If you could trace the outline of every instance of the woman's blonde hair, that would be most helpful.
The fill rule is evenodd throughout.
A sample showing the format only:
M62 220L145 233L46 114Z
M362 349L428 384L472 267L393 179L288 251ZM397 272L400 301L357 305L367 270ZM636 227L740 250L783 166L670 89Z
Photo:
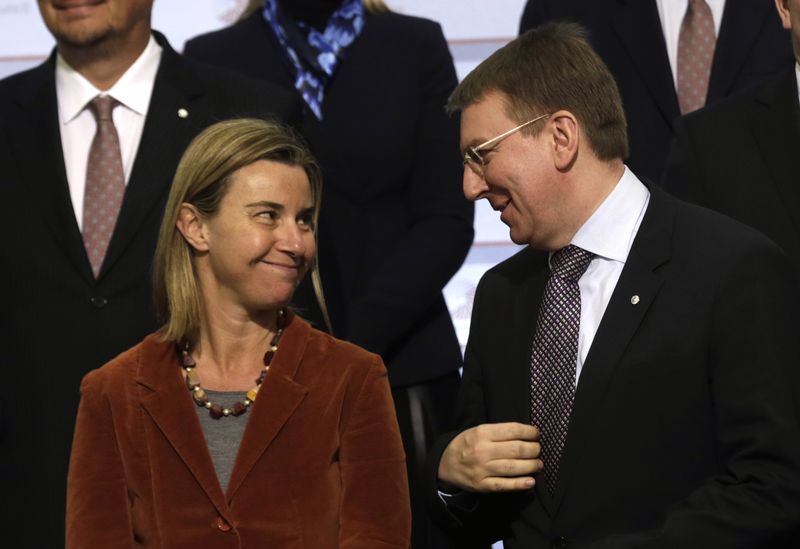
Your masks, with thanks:
M154 299L158 314L165 323L160 332L161 338L168 341L195 340L199 330L201 302L193 259L193 250L176 226L183 203L192 204L203 217L213 217L228 189L231 177L236 171L259 160L268 160L302 168L307 175L314 203L313 219L315 232L321 199L321 174L315 159L291 129L278 123L256 119L234 119L217 123L204 130L191 142L180 161L171 188L161 226L153 264L153 281ZM322 290L316 260L312 266L312 282L326 323L330 326Z
M372 13L385 13L391 11L383 0L363 0L362 2L366 10ZM240 20L246 18L256 11L262 9L264 5L264 0L249 0L249 1L239 18Z

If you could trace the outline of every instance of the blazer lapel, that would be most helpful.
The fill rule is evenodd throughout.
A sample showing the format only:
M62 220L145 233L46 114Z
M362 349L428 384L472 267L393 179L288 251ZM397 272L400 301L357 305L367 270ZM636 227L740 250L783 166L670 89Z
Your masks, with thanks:
M727 0L724 10L720 30L715 49L707 96L707 104L729 94L749 52L756 40L759 32L767 18L775 8L771 2L757 2L750 0Z
M772 86L756 98L756 107L750 121L756 142L768 171L782 198L783 205L798 232L800 232L800 184L798 184L798 173L800 173L800 106L794 68Z
M236 459L227 490L226 498L230 501L255 465L303 400L308 391L307 387L293 380L303 358L311 327L306 323L289 312L286 329L280 343L280 348L260 388L260 397L249 411L252 415L249 419Z
M678 103L662 30L655 2L634 0L617 0L612 7L613 12L609 15L614 30L620 38L640 76L645 83L659 109L670 126L679 115Z
M176 143L188 143L198 130L197 124L208 119L208 106L202 84L194 73L159 33L153 32L163 50L139 146L116 225L102 269L100 276L107 272L120 257L131 240L137 233L148 211L164 200L169 190L176 166L183 151Z
M650 186L651 195L648 208L620 277L604 314L584 365L576 391L572 413L570 419L566 444L559 467L559 479L554 496L554 512L558 509L569 483L570 476L580 457L586 454L585 444L591 433L609 382L619 361L633 337L659 291L663 281L655 269L669 260L673 219L672 209L660 191Z
M143 350L137 382L150 391L143 396L142 405L167 440L206 493L220 513L226 512L227 507L199 421L196 417L197 409L181 376L177 353L172 345L156 344L152 341L146 341L151 343Z
M54 239L76 269L88 283L94 284L94 278L75 217L66 176L59 126L59 119L55 85L55 51L47 61L38 67L26 86L20 88L17 99L20 106L18 123L13 125L16 129L11 142L20 164L18 170L26 180L25 186L31 197L31 202L41 208L43 221L50 229Z
M516 388L512 394L515 415L517 421L527 423L531 422L530 401L530 372L532 343L535 332L538 313L546 284L549 277L549 270L547 266L547 253L528 250L534 254L527 273L535 272L515 298L515 305L511 313L511 326L515 333L507 340L516 342L515 346L510 350L511 354L508 361L508 372L512 382L510 386Z

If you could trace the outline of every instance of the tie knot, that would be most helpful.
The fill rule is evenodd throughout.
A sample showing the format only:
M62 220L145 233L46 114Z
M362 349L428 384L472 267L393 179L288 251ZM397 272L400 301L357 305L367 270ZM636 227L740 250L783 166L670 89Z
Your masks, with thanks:
M110 121L111 119L113 109L119 104L115 99L107 95L104 96L98 95L89 103L89 108L97 121Z
M559 250L554 253L551 258L551 269L552 275L566 280L572 282L577 282L584 273L595 254L571 244L566 247Z

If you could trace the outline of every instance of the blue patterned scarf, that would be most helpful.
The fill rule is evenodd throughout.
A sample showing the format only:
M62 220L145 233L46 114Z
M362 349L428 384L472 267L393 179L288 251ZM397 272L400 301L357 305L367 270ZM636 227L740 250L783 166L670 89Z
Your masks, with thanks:
M324 90L344 56L344 50L352 43L364 27L364 9L361 0L344 0L341 6L331 15L323 32L307 27L303 22L295 22L285 15L279 7L276 0L266 0L263 12L263 16L272 29L295 70L295 86L317 118L322 120L322 105Z

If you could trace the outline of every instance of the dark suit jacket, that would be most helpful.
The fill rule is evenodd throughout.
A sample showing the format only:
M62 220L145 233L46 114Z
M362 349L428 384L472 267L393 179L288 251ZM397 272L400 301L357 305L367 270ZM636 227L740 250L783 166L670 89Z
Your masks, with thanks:
M379 357L313 329L297 317L291 317L274 361L253 406L226 492L220 487L194 404L183 380L175 346L153 335L84 379L69 473L67 525L67 548L162 547L356 549L407 549L410 535L410 514L404 456L385 370Z
M26 533L21 546L58 547L63 545L64 503L68 459L81 377L139 341L158 326L151 303L150 266L165 202L177 162L189 142L203 127L221 119L246 114L286 118L298 108L293 98L276 89L179 57L159 34L155 35L164 48L143 132L117 224L99 278L94 280L70 201L61 147L54 78L54 55L41 66L0 81L0 223L0 255L5 261L0 277L3 313L0 317L0 366L8 383L0 398L0 475L4 500L15 504L4 506L2 524ZM185 119L176 114L181 107L189 112Z
M653 188L650 203L585 362L578 383L556 490L552 497L541 482L530 492L479 497L479 507L473 514L445 514L445 518L495 539L506 538L506 548L586 547L610 549L701 548L793 548L781 537L800 523L800 431L792 399L798 392L796 335L800 329L798 291L785 257L776 246L754 230L710 211L683 203ZM487 422L529 422L529 358L536 318L548 274L546 253L525 249L485 274L476 295L459 406L463 429ZM432 453L432 480L443 449L456 432L441 439Z
M668 191L684 199L724 213L763 232L786 251L800 279L800 158L800 109L795 71L791 69L778 78L742 95L688 115L678 126L662 183Z
M460 266L471 244L473 206L462 196L457 121L443 114L446 99L457 83L450 53L439 26L431 21L391 13L366 16L365 28L344 54L344 58L324 95L322 123L309 114L306 131L322 166L324 177L319 253L322 275L332 308L335 333L384 357L393 388L423 382L457 370L463 361L441 290ZM284 53L259 11L234 26L190 40L184 50L190 56L275 83L296 94L293 74Z
M609 67L619 86L627 116L631 155L627 162L637 174L656 180L660 178L673 134L675 121L680 115L675 89L655 0L528 0L519 29L523 31L548 21L569 19L583 24L588 30L591 43ZM709 104L759 82L789 67L794 61L788 32L782 29L773 0L727 0L715 51L707 100Z

